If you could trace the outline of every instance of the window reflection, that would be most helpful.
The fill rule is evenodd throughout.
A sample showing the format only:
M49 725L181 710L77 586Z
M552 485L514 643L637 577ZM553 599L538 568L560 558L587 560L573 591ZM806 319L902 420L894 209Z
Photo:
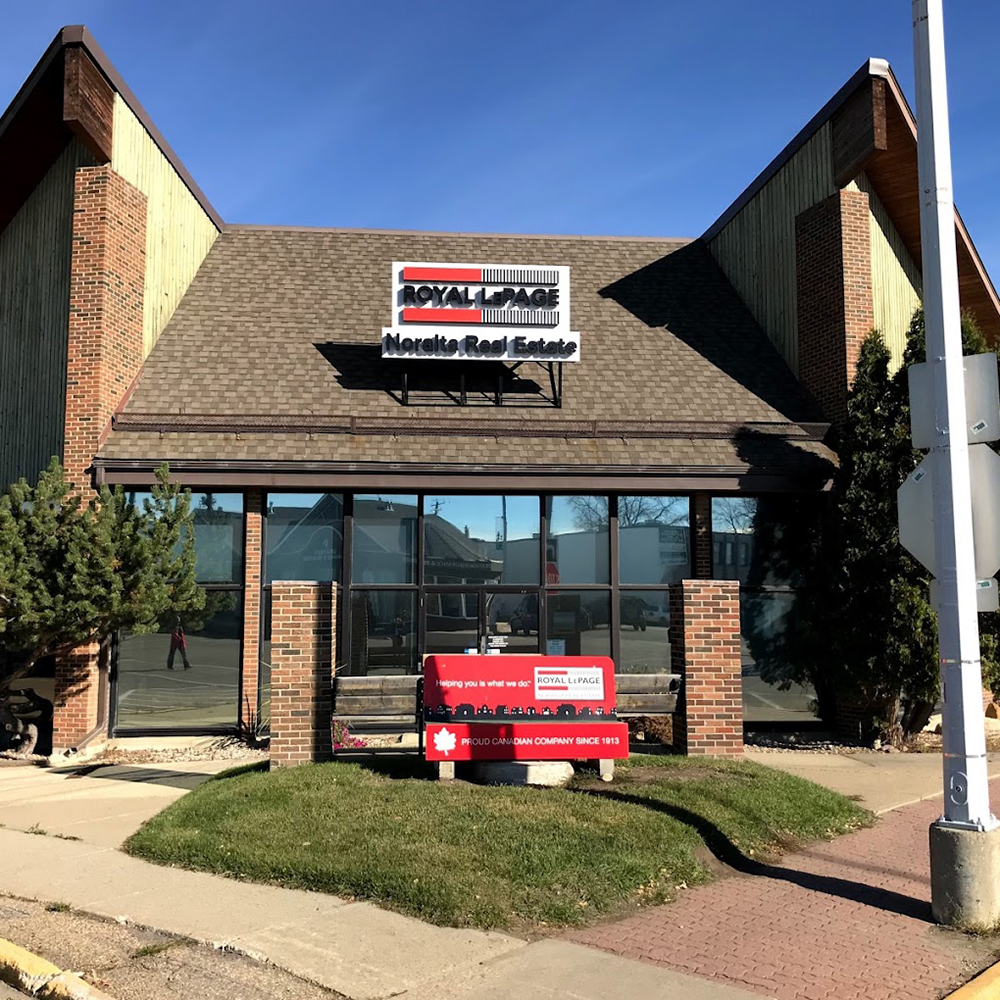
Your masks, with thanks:
M456 591L454 592L428 593L425 598L426 614L426 626L425 653L464 653L470 650L479 651L479 595L477 591Z
M620 582L624 584L664 584L677 583L691 574L690 544L690 501L685 497L628 495L618 497Z
M669 640L669 620L668 591L622 591L620 595L620 627L619 640L620 652L616 670L621 673L671 673L671 648Z
M548 533L546 561L546 583L551 584L606 584L610 582L609 529L608 498L604 496L558 496L546 498Z
M782 691L777 682L787 673L784 634L794 608L795 594L787 592L752 591L740 594L741 637L741 668L743 679L744 720L754 722L809 720L814 718L814 691L809 687L793 683Z
M266 534L265 582L284 580L329 582L339 580L342 554L343 498L338 494L281 494L268 495Z
M200 728L218 726L235 726L237 718L242 624L242 595L235 591L208 591L204 610L164 616L157 633L140 635L124 634L118 645L117 728Z
M355 495L353 511L353 582L375 584L382 583L411 584L416 582L416 542L418 501L415 495Z
M431 495L424 498L424 581L428 584L527 584L539 582L539 546L540 522L538 497L500 496Z
M375 591L354 591L351 602L351 657L348 671L353 674L380 675L406 674L417 672L417 594L412 591Z
M244 534L243 493L193 492L191 496L191 508L195 537L196 561L196 580L201 583L239 583L242 579ZM152 492L132 492L127 495L131 501L139 506L152 499Z
M548 653L552 655L610 655L610 594L605 591L560 591L547 594Z

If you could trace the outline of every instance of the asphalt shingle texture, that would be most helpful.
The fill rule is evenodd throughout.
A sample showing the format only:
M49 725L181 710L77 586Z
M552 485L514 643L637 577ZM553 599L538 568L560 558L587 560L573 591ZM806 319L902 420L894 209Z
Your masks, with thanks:
M690 421L702 425L817 421L818 412L700 241L230 228L219 237L144 367L123 419L101 451L104 457L473 463L738 466L804 467L813 472L833 457L821 444L764 440L726 432L716 438L579 438L529 435L531 421ZM420 396L438 405L405 407L400 404L401 362L380 357L381 330L391 324L390 287L393 260L444 260L567 265L571 268L572 328L580 332L582 361L565 365L563 406L459 407L438 392ZM160 414L167 421L181 415L284 418L390 418L399 423L400 434L273 433L127 427L137 416ZM448 380L448 363L408 362L414 375ZM455 426L448 434L413 433L413 422L429 418ZM547 374L529 365L521 371L547 389ZM504 428L521 427L504 442Z

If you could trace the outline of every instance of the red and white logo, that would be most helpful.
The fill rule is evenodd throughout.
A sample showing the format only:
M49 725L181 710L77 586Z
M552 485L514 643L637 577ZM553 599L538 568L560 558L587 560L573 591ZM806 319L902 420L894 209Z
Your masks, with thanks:
M602 701L604 697L604 672L601 667L543 667L535 666L534 671L534 684L535 698L540 701L557 700L588 701Z
M393 326L383 329L382 357L561 362L580 360L579 335L569 329L570 290L568 266L393 262L392 285Z

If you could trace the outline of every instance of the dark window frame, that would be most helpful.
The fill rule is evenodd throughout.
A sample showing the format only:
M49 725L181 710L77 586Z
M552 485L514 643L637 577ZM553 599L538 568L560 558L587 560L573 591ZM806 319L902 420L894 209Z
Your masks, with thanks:
M411 584L370 584L353 582L353 541L354 493L344 492L344 534L342 580L335 662L337 671L350 676L352 644L350 607L355 591L413 591L417 593L417 676L421 671L421 661L426 642L426 595L433 592L478 591L482 602L485 592L531 593L538 594L539 649L545 651L548 640L548 601L550 595L564 591L602 591L609 595L610 654L617 667L620 660L621 594L636 591L669 593L667 584L624 584L620 582L619 496L660 495L687 499L689 507L688 526L688 571L683 578L694 578L696 574L696 558L695 491L679 491L660 494L641 494L636 491L609 493L586 493L580 490L552 491L505 490L506 495L536 497L539 505L539 584L426 584L423 553L425 497L438 495L472 496L483 495L482 489L415 490L417 499L416 582ZM609 515L608 525L610 578L608 584L548 584L546 576L549 528L546 500L552 496L607 495Z

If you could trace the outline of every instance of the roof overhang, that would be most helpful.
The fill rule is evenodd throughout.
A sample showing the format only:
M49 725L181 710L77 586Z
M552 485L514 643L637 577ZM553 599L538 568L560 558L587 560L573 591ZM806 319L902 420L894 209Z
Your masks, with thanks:
M240 460L170 460L171 480L188 487L241 489L250 488L296 491L430 491L453 490L471 492L573 492L577 491L666 492L714 491L730 492L814 492L830 489L833 471L795 474L783 469L707 466L551 466L394 463L296 462ZM95 485L149 486L164 460L96 458L92 468Z

